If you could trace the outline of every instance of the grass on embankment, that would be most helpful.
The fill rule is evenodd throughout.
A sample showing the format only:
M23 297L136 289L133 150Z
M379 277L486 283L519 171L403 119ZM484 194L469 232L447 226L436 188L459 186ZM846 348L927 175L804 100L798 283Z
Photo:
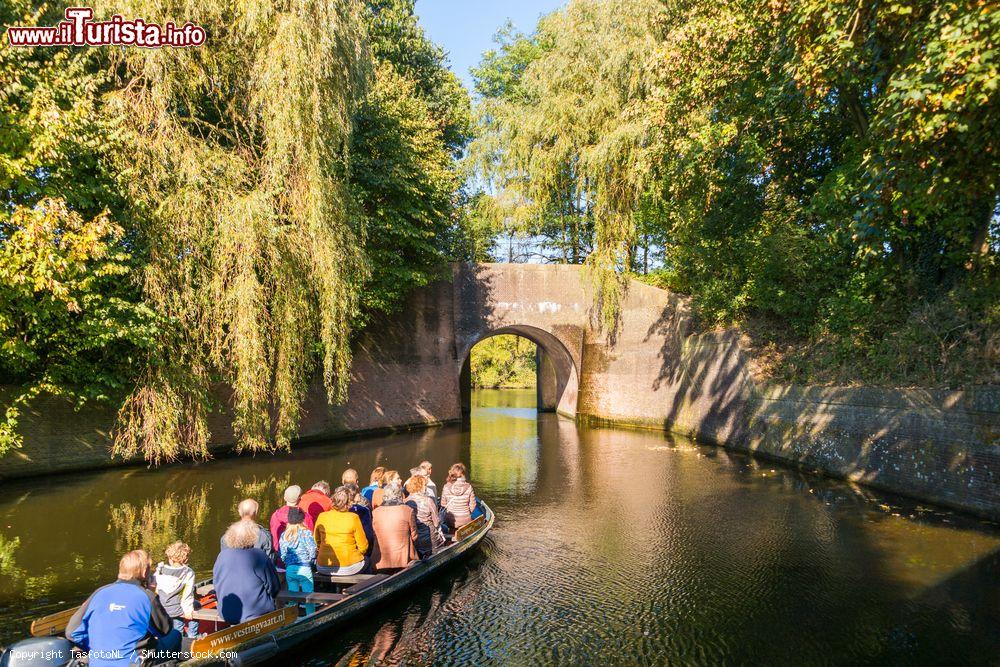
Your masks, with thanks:
M810 385L945 388L957 389L1000 384L1000 282L994 280L972 285L962 285L932 294L917 294L909 298L886 299L883 303L853 313L845 310L824 314L803 334L778 317L752 313L729 323L741 332L741 344L750 356L752 374L756 380ZM702 329L713 326L701 321Z

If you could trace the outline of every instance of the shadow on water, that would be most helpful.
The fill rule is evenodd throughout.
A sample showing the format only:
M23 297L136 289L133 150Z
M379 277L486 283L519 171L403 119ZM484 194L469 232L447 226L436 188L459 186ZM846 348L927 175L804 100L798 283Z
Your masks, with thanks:
M317 646L306 647L287 657L289 662L306 665L349 665L353 667L375 664L429 664L435 660L435 635L441 631L439 624L453 614L460 613L479 581L478 571L489 557L491 546L487 538L481 546L482 553L472 555L442 570L440 576L417 591L402 594L391 599L377 612L334 631L336 641L319 642ZM453 655L452 662L462 662L461 655ZM476 662L470 654L468 662Z
M988 664L997 654L999 530L990 524L844 483L773 466L740 454L653 432L582 427L553 414L535 415L530 392L478 392L472 421L466 426L337 443L270 458L225 460L158 470L111 471L5 486L0 492L0 643L22 636L30 618L77 602L113 575L118 554L126 548L147 547L158 560L164 545L178 537L191 543L194 568L209 571L238 499L254 495L267 513L275 509L286 483L310 484L319 477L335 482L349 464L363 476L376 464L405 471L424 457L432 460L439 489L451 462L466 461L477 492L498 512L497 524L481 549L428 584L402 594L374 612L316 640L289 660L312 665L425 664L678 664L761 663L790 664Z

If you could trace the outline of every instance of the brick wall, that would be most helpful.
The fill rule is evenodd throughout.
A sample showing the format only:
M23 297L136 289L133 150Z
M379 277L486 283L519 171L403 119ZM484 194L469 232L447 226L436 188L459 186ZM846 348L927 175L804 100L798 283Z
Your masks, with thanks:
M0 457L0 478L7 478L25 474L73 470L106 466L110 460L108 452L108 433L113 423L113 411L106 409L92 409L76 412L67 400L44 396L35 400L30 410L24 412L19 422L20 430L24 440L24 447Z
M355 347L348 402L341 406L329 406L321 381L314 382L307 397L300 426L299 443L360 434L427 426L459 419L458 386L450 306L441 314L440 303L451 303L450 283L439 283L417 292L393 321L375 321ZM112 409L89 408L77 413L66 400L42 395L19 421L24 447L0 457L0 479L139 463L112 459L109 448L115 413ZM216 454L231 449L232 437L229 420L225 414L217 414L209 421L213 439L210 450ZM220 404L225 405L228 398L220 391ZM0 409L5 394L0 388Z

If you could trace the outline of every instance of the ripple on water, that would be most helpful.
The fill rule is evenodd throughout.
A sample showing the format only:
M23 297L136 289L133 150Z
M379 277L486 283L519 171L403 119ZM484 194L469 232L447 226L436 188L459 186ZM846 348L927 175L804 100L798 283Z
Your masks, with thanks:
M476 554L422 586L318 640L284 662L322 665L857 664L983 664L1000 654L996 629L1000 538L996 528L942 511L760 463L739 455L650 432L584 428L546 414L535 424L519 401L508 404L493 394L493 405L518 409L473 415L472 426L338 443L272 459L233 459L153 471L100 473L50 485L34 483L15 490L0 489L0 641L9 641L24 632L25 619L55 605L55 600L79 601L101 580L113 576L116 554L124 547L165 544L179 536L191 542L197 570L209 570L237 499L254 489L270 512L288 481L307 484L320 476L336 480L348 463L362 471L379 463L403 470L424 457L433 460L440 488L448 465L458 459L470 464L470 479L497 514L497 525ZM37 516L61 516L58 534L37 530Z

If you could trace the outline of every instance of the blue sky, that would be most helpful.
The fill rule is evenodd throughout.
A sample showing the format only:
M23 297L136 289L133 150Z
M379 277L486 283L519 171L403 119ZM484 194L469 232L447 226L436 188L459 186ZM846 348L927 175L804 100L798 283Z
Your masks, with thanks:
M539 17L563 5L565 0L416 0L416 12L429 38L440 45L448 52L451 67L472 92L472 79L468 69L478 64L482 53L492 47L492 37L509 17L521 31L528 32L533 30Z

